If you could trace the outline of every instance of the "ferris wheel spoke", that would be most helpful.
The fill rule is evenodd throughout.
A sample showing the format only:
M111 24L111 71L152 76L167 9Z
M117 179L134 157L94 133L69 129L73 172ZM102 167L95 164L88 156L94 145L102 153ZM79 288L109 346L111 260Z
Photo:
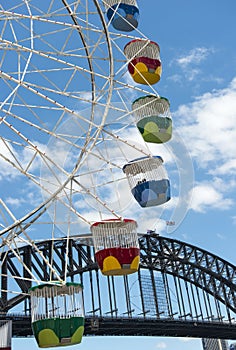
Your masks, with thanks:
M123 222L125 215L148 216L135 206L128 182L123 170L125 165L136 158L151 158L152 154L148 146L143 141L137 128L131 105L138 96L151 95L159 96L154 87L149 84L143 85L133 82L128 70L128 64L133 60L125 57L124 48L128 41L147 39L138 29L126 33L113 29L113 19L107 18L108 1L92 0L51 0L47 2L39 2L35 0L13 0L9 3L0 5L0 31L1 35L0 52L0 87L3 95L0 105L0 120L1 134L0 165L4 165L5 173L0 169L0 180L3 184L2 202L0 202L0 222L1 252L10 252L17 265L25 267L20 250L21 246L28 244L33 250L47 273L47 279L57 279L65 283L68 259L59 270L52 262L57 252L52 250L52 257L44 257L37 243L46 239L65 239L68 254L70 237L87 233L95 222L109 219ZM25 279L37 284L45 278L25 269ZM19 282L19 277L16 273L14 279Z
M44 58L48 60L50 60L59 64L62 64L62 67L67 67L69 68L76 69L78 72L91 74L96 77L104 79L104 75L97 72L94 72L93 70L82 67L69 62L70 61L63 60L60 58L56 57L57 55L53 56L52 54L41 51L23 46L5 39L2 39L2 43L6 43L4 44L9 45L14 49L14 51L20 50L22 52L27 52L30 54L35 54ZM21 75L25 75L24 70ZM67 54L68 58L72 56ZM15 81L19 81L19 79L15 79ZM85 56L81 58L85 58L87 56ZM40 71L37 72L40 73ZM4 78L4 73L3 76Z
M57 271L52 265L49 260L45 257L43 253L33 241L31 241L29 236L25 234L25 239L22 234L19 238L16 239L18 240L16 243L15 239L11 239L6 241L6 245L23 268L27 272L29 277L21 277L18 275L14 276L10 276L14 279L18 281L18 280L34 282L39 283L41 279L37 279L33 272L30 269L27 265L22 258L22 255L19 249L19 244L26 244L33 248L36 253L40 256L41 260L40 264L42 268L45 263L50 272L50 274L54 276L58 281L62 281L62 280ZM27 291L29 290L25 291L23 292L29 292Z

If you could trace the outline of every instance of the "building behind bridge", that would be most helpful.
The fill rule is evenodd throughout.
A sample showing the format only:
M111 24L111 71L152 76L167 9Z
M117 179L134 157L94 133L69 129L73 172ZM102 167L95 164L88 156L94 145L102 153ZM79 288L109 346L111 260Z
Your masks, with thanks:
M203 350L229 350L228 343L226 340L218 339L209 339L206 338L202 339Z

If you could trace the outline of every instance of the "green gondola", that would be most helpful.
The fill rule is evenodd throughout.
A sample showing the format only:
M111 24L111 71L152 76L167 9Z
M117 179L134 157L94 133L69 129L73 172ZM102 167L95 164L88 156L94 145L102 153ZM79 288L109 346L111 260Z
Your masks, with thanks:
M31 297L31 312L33 333L40 348L56 347L63 346L73 345L81 343L84 330L84 313L82 299L82 286L77 283L67 283L63 284L59 283L47 283L45 284L33 287L29 290Z
M170 107L170 104L167 98L149 95L138 98L134 101L132 105L132 109L136 120L136 125L142 136L145 142L158 143L164 143L170 140L172 136L172 122L169 105Z

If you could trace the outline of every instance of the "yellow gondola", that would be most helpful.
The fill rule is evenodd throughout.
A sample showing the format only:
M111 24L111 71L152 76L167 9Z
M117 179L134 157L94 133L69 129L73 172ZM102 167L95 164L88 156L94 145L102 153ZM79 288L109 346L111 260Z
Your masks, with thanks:
M131 75L133 79L136 83L148 85L148 84L152 85L158 82L160 79L162 71L162 67L160 59L160 50L159 46L156 42L145 39L136 39L129 42L124 48L124 53L129 61L128 66L128 70Z

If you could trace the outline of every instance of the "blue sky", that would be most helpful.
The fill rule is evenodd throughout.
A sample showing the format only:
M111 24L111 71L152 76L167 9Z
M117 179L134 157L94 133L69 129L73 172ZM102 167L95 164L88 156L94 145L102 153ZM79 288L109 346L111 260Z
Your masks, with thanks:
M163 155L172 186L173 198L160 212L161 220L150 221L151 211L145 213L145 225L141 229L155 228L158 233L179 239L203 248L235 264L235 254L236 238L235 234L236 220L235 204L236 196L236 122L236 43L234 39L236 28L235 16L236 10L236 0L228 0L224 2L217 0L200 1L182 0L167 0L160 2L156 0L138 0L140 12L140 24L138 29L150 39L159 43L163 70L160 82L154 86L157 93L168 98L170 102L173 121L173 140L167 145L159 148L149 147L153 151ZM84 339L80 347L85 350L93 348L100 349L128 346L140 350L147 346L150 350L162 349L191 350L201 349L200 339L166 338L91 338ZM33 339L13 339L13 349L37 349ZM15 214L20 216L17 200L12 194L7 196L1 184L1 191L9 201L6 201ZM188 197L187 205L179 204L179 218L174 216L181 187L181 195ZM164 222L169 219L176 218L176 226L168 229ZM133 202L124 214L132 215ZM68 162L74 157L73 153L69 159L67 154L64 159ZM179 160L184 149L183 165ZM37 204L35 198L31 199L34 206ZM12 180L17 178L11 172ZM27 205L22 199L21 206ZM88 200L93 208L94 202ZM117 159L122 156L117 152ZM187 178L184 177L186 170L188 174ZM27 200L31 195L27 192ZM132 82L127 76L127 82ZM84 167L86 173L87 163ZM177 147L180 142L181 148Z

